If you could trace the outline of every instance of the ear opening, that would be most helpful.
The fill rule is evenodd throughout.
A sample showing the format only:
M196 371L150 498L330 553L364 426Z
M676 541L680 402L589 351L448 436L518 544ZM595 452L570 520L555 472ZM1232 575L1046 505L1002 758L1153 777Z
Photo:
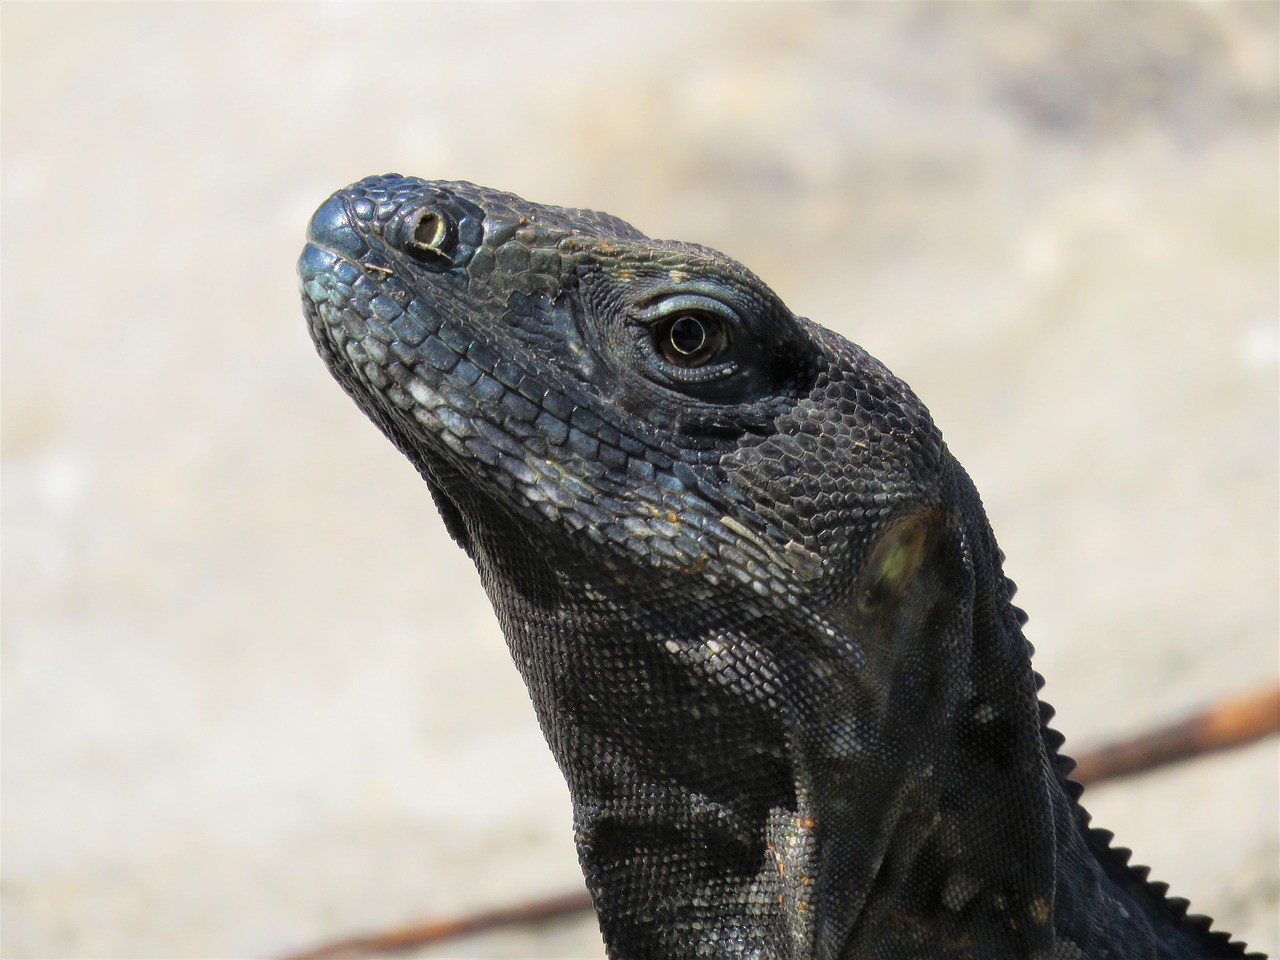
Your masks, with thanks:
M874 615L890 605L899 598L918 572L935 539L935 534L941 525L941 515L934 507L921 509L892 521L872 549L860 579L856 595L858 610L865 615Z

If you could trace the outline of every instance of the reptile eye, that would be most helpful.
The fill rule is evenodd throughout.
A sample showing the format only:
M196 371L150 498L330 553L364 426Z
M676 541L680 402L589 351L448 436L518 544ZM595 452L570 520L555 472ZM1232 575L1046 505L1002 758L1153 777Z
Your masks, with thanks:
M446 254L453 245L453 226L448 217L436 210L428 208L420 212L411 223L410 237L412 246L419 252L433 254Z
M681 312L662 320L654 327L654 337L658 350L666 361L683 368L695 368L704 366L720 357L729 345L728 327L720 317L701 313Z

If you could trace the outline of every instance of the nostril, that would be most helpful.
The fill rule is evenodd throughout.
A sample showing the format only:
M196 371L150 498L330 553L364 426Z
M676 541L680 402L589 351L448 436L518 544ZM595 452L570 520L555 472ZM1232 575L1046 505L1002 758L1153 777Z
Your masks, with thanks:
M411 246L419 252L440 255L445 255L452 246L454 232L452 223L449 218L438 210L427 208L416 214L410 221L410 236Z

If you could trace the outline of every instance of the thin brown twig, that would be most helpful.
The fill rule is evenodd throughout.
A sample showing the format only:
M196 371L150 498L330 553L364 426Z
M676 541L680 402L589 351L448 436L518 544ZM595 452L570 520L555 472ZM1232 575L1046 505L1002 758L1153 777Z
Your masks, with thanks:
M1247 744L1280 731L1280 685L1222 700L1179 721L1084 752L1076 758L1077 766L1071 777L1084 785L1135 774L1209 753Z
M586 889L560 895L447 919L426 921L373 933L328 942L285 956L280 960L337 960L407 950L466 935L508 926L543 922L587 911L593 906Z
M1081 783L1093 784L1139 773L1209 753L1247 744L1280 731L1280 686L1222 700L1177 722L1084 752L1077 757L1077 766L1071 777ZM514 925L540 923L591 910L591 899L584 889L560 895L456 917L418 923L364 935L327 942L280 958L284 960L334 960L409 950L476 933Z

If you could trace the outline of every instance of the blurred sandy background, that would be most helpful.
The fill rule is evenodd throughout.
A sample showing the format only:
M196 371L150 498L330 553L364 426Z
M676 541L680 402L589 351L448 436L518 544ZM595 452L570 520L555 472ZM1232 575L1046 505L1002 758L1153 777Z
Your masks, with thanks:
M579 884L566 796L471 566L447 538L419 478L329 379L305 335L293 272L308 215L333 189L373 172L472 179L547 202L607 209L653 235L709 243L747 262L801 312L861 342L918 390L984 494L1071 750L1137 729L1277 676L1277 4L1020 5L96 5L7 3L3 8L3 954L8 957L241 957L274 953L328 936L555 892ZM1087 806L1182 896L1264 950L1277 948L1277 743L1273 742L1088 792ZM593 920L458 942L438 955L600 957Z

